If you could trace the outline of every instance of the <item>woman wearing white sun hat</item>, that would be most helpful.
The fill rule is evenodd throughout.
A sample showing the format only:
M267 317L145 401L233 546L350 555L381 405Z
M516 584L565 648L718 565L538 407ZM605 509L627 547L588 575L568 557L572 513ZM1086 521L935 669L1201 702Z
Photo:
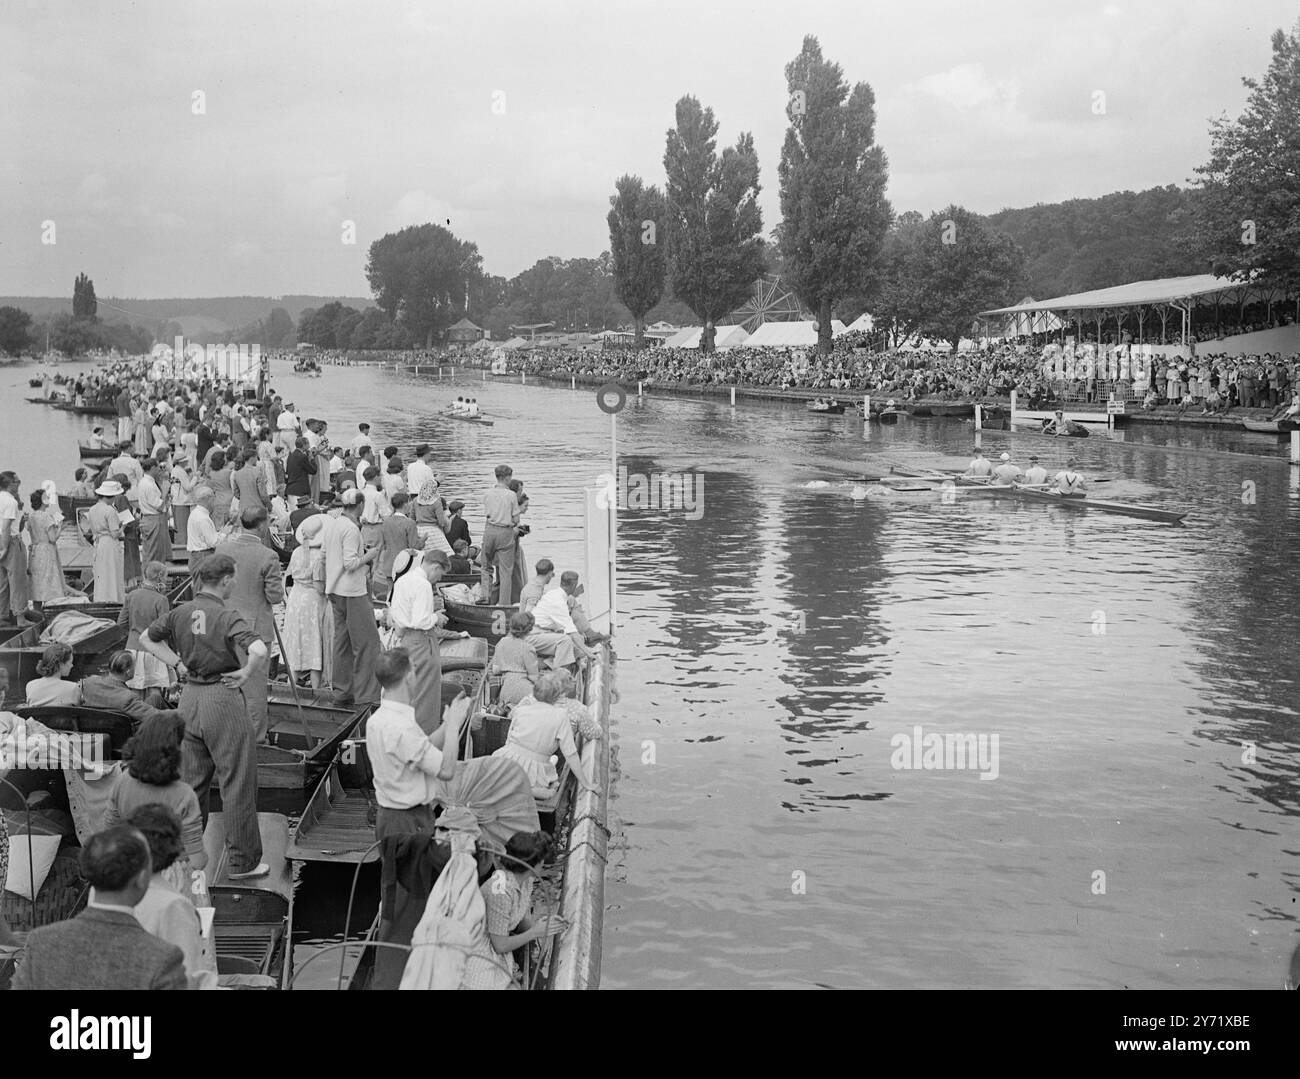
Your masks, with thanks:
M125 594L124 567L123 525L119 512L114 506L114 500L124 493L120 482L109 480L94 490L98 500L86 513L94 550L94 602L123 603Z

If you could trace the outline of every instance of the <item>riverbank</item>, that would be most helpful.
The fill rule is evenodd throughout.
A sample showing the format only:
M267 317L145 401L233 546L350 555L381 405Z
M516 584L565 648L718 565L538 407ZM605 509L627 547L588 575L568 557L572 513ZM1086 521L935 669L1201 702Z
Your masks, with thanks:
M633 393L640 387L642 395L665 395L728 400L751 399L804 403L819 398L833 397L848 403L860 403L866 395L879 402L888 396L883 392L872 394L858 390L834 390L793 387L789 388L685 382L640 381L626 377L610 377L557 370L531 373L515 372L503 375L470 367L438 367L434 365L394 365L400 369L423 376L435 376L439 371L487 374L485 380L495 382L537 381L594 387L613 381ZM1159 425L1181 427L1244 430L1242 419L1267 420L1273 409L1235 409L1227 415L1200 416L1198 410L1181 412L1177 406L1161 406L1151 411L1141 410L1140 405L1131 403L1138 410L1116 415L1116 426ZM1010 397L993 396L976 399L921 399L902 401L905 409L938 405L953 406L957 405L1010 408ZM1070 413L1093 413L1102 421L1106 415L1106 403L1069 404Z

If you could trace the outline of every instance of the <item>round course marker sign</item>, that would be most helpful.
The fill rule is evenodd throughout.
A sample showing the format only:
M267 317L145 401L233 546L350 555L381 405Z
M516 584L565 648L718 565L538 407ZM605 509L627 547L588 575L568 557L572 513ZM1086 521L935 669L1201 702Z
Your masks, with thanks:
M600 409L608 414L616 414L624 409L626 402L626 393L617 383L609 382L599 387L596 394L597 402Z

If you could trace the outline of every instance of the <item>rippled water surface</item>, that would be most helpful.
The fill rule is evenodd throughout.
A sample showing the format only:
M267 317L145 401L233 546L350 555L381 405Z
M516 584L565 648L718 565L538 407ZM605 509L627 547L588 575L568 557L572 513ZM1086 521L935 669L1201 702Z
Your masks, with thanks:
M1275 442L1246 435L1133 433L1133 444L1069 440L1087 475L1116 477L1093 494L1165 503L1191 512L1184 528L1003 500L851 497L854 478L900 466L964 464L972 441L969 422L912 420L864 437L842 418L811 417L795 405L647 397L619 416L620 463L633 472L703 471L704 513L625 512L620 519L619 694L613 729L617 755L602 976L603 987L1277 987L1296 936L1299 891L1296 703L1300 494ZM493 464L510 461L532 497L527 555L582 569L580 489L609 468L610 423L588 390L412 377L368 369L329 369L319 381L299 378L277 368L278 389L346 441L366 418L380 444L431 441L450 497L465 497L476 534ZM32 405L8 403L0 445L29 488L48 475L66 487L87 422ZM976 770L895 770L891 739L922 731L998 736L998 778L983 781ZM1050 440L986 433L985 448L1062 464L1066 447ZM430 415L456 393L473 393L499 422L491 429ZM0 373L10 403L25 393L26 368Z

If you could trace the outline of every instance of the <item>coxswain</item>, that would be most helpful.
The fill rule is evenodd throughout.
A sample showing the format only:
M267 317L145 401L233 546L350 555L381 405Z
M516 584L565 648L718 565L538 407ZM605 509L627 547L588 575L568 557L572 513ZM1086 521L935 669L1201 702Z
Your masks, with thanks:
M1022 481L1024 485L1038 487L1046 485L1048 480L1048 472L1040 466L1038 456L1029 456L1030 467L1025 470Z
M1078 461L1074 458L1070 458L1067 462L1065 469L1057 474L1053 481L1056 490L1062 497L1075 498L1086 498L1086 484L1082 475L1076 471Z
M1000 456L1000 462L993 470L992 486L1007 487L1011 486L1022 478L1022 472L1020 468L1012 464L1009 453L1004 452Z
M970 478L987 478L992 475L993 467L991 463L984 455L980 448L976 447L974 451L975 456L963 475Z

